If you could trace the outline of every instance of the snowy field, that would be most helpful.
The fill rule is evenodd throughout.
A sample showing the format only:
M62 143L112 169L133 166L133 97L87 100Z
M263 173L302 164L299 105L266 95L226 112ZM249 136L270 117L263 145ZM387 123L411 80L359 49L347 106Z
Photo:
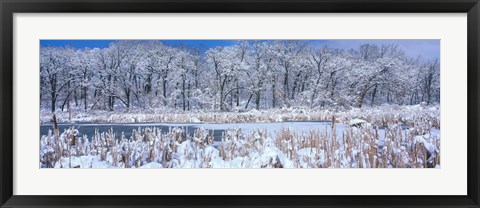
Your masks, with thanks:
M40 167L45 168L436 168L440 167L440 137L438 107L411 106L398 108L394 111L391 105L389 111L377 109L355 109L345 112L332 113L332 120L320 122L308 121L282 122L234 123L131 123L121 125L135 127L128 138L124 132L116 132L109 130L102 132L94 131L93 135L81 134L83 126L99 126L112 124L77 124L61 132L50 131L40 139ZM221 130L220 138L214 139L213 130ZM186 131L189 127L194 131Z
M325 40L176 40L177 45L165 40L53 40L54 45L42 40L40 44L40 100L40 133L39 168L436 168L440 167L440 40L419 40L422 44L408 40L335 40L348 47L344 48ZM413 45L432 47L429 54ZM419 52L412 55L411 50Z

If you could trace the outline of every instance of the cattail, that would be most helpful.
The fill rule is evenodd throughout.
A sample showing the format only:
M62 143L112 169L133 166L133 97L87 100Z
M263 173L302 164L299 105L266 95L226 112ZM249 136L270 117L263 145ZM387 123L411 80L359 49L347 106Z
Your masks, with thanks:
M57 139L59 135L58 125L57 122L57 118L55 113L53 113L53 122L54 134Z

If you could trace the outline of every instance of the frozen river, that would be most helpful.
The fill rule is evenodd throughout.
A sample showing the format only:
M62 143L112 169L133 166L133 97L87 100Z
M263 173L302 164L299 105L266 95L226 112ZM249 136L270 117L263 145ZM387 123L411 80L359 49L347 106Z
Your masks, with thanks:
M168 132L169 128L175 127L184 128L188 134L192 135L196 129L201 128L212 131L214 136L215 141L220 141L223 132L228 129L241 129L244 134L256 129L266 129L270 133L274 133L283 128L289 128L300 133L302 132L307 132L313 129L323 131L331 128L332 122L321 122L282 122L260 123L187 123L189 124L181 123L106 123L102 124L94 123L62 123L58 124L60 132L73 126L78 129L81 134L86 134L90 138L97 129L100 132L108 132L111 128L116 135L120 136L122 132L124 133L126 138L130 137L134 129L149 127L161 128L163 132ZM47 135L49 130L53 129L53 124L42 124L40 127L40 135ZM336 126L342 128L341 124Z
M269 134L274 135L283 128L290 128L290 130L300 133L304 132L307 133L312 130L322 132L328 131L330 133L332 129L332 122L324 121L320 121L316 122L276 122L254 123L101 123L62 123L58 124L60 132L73 126L78 129L81 134L86 134L90 140L96 129L100 132L108 132L111 128L119 139L123 131L126 138L130 138L134 129L149 127L161 128L162 132L168 132L170 128L176 127L185 129L185 130L189 135L193 135L194 131L199 128L203 128L213 133L215 141L221 141L221 138L224 131L230 129L241 129L243 134L246 134L253 130L260 129L266 129ZM40 135L47 135L49 130L53 129L53 124L40 124ZM336 124L336 128L337 136L341 137L348 125L340 124ZM385 133L385 129L378 128L380 144L383 143ZM440 133L438 129L432 129L432 133L438 135ZM405 137L405 127L402 132L402 136Z

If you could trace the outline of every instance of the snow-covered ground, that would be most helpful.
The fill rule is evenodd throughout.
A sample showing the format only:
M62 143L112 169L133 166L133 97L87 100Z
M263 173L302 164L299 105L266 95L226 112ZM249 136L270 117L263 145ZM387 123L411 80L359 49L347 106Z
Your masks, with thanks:
M57 122L62 123L88 122L95 123L143 123L147 122L162 123L184 123L188 124L197 123L248 123L271 122L300 121L331 121L334 116L338 123L348 124L353 119L360 119L372 124L379 126L387 126L402 123L414 126L416 122L428 123L433 126L440 127L440 105L430 106L416 105L410 106L388 105L382 105L374 107L354 108L347 110L318 109L304 108L289 108L262 110L252 110L244 112L226 112L182 111L167 109L133 110L129 112L119 112L99 111L91 110L86 113L81 110L75 110L71 113L67 112L56 112ZM41 110L40 115L40 123L52 123L52 113L47 110Z
M202 127L197 129L193 135L184 134L184 129L172 127L169 132L163 132L159 129L154 127L147 127L138 131L134 130L131 138L126 138L122 135L117 135L113 132L97 132L89 138L74 128L69 129L57 136L52 132L41 138L40 167L47 168L402 168L439 167L440 138L438 129L430 129L428 134L417 135L420 130L413 128L403 130L399 126L387 129L379 129L370 125L355 127L347 125L310 122L290 122L286 123L236 124L206 124ZM220 128L227 129L223 134L221 142L214 142L207 128Z
M409 168L440 167L440 115L439 106L403 106L385 105L380 107L355 109L344 111L315 110L311 109L278 109L259 111L218 113L197 112L183 113L172 112L168 113L162 112L146 114L132 113L109 114L105 112L75 117L71 121L95 122L80 125L98 127L118 122L126 126L134 126L133 131L127 136L122 132L117 132L103 128L103 132L93 131L82 135L82 127L76 128L76 124L61 124L71 127L61 132L51 131L40 138L40 167L47 168ZM213 130L220 130L222 138L214 140ZM48 122L48 113L42 112L41 121ZM56 115L63 123L67 117L61 113ZM132 122L127 120L136 117ZM148 121L152 123L142 123Z

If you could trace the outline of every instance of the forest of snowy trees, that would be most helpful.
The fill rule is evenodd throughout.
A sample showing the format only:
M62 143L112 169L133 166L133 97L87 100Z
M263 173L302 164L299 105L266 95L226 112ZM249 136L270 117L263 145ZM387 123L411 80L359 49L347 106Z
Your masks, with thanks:
M440 68L438 60L425 61L417 57L408 57L397 44L381 45L365 44L356 49L342 50L323 45L314 45L304 41L289 41L239 41L230 46L220 46L206 49L166 45L159 41L117 41L104 48L83 48L42 46L40 53L40 108L52 111L66 111L70 109L117 111L127 111L134 109L166 108L186 111L195 110L210 112L215 111L219 112L247 109L266 109L297 106L313 108L378 106L385 103L404 105L440 103Z

